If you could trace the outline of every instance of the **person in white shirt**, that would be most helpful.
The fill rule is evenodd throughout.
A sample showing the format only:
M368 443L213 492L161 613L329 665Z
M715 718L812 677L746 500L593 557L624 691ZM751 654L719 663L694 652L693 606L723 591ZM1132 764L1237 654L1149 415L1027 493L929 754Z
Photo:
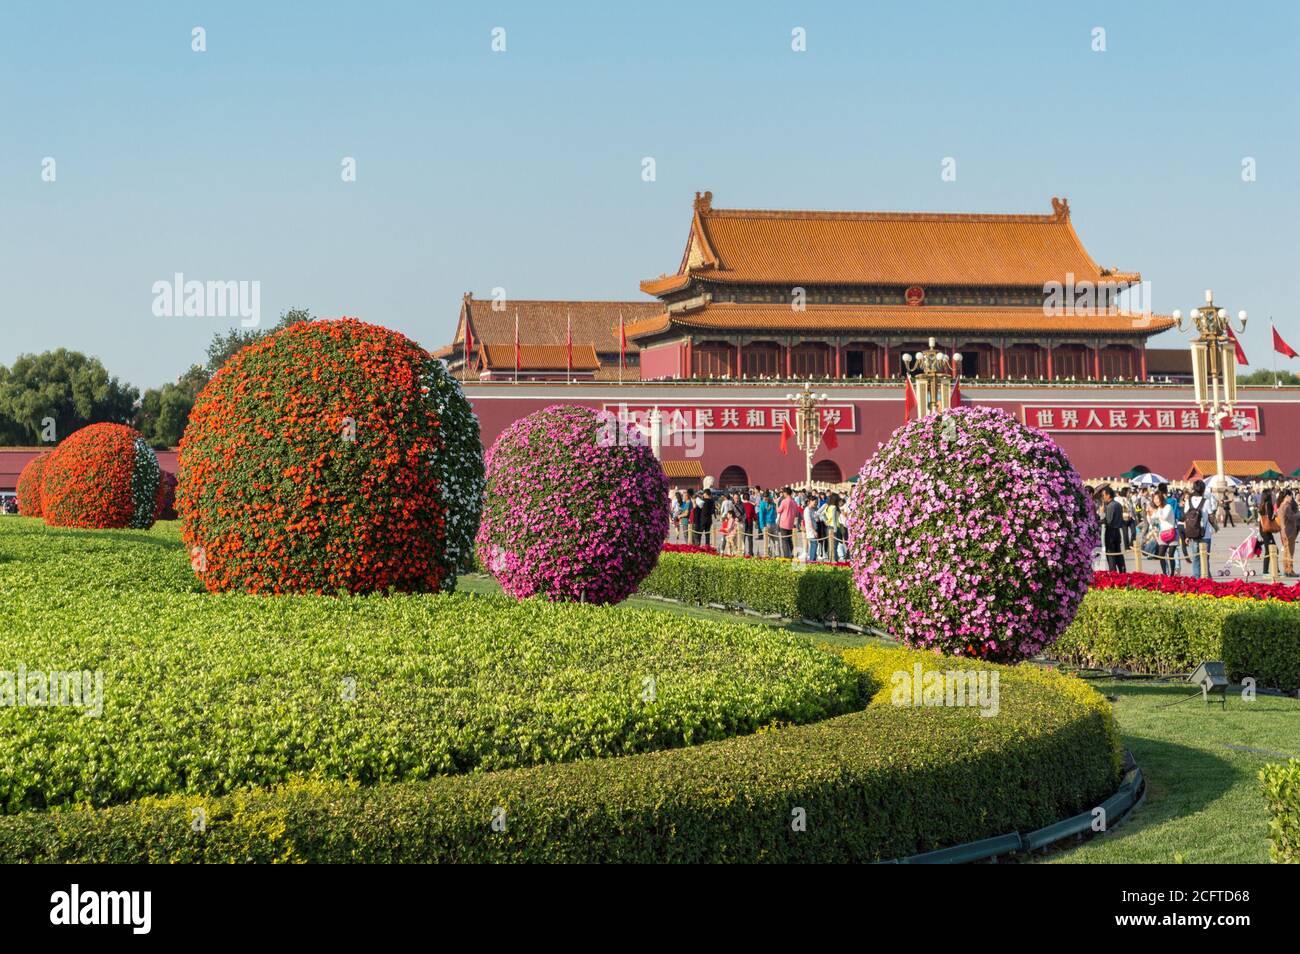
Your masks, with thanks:
M1177 558L1177 534L1175 517L1173 508L1163 495L1157 494L1153 496L1149 515L1150 523L1157 536L1157 557L1161 563L1161 572L1166 575L1174 575L1174 562Z
M808 544L808 562L815 562L818 557L818 541L816 529L817 517L816 499L810 494L803 510L803 521L805 534Z

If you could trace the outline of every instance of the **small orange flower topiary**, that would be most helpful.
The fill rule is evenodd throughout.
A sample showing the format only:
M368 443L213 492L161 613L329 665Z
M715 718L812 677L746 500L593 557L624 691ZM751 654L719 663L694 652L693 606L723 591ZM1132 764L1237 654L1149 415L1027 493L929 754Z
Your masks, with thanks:
M98 423L85 426L68 437L46 458L41 478L40 505L47 523L53 526L96 528L149 528L155 521L160 470L155 453L137 431L123 424Z

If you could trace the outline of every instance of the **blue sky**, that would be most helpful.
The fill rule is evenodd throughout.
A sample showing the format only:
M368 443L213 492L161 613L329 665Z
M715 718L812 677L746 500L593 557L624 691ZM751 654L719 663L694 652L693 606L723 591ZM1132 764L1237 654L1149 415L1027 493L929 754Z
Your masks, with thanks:
M233 319L154 317L152 284L180 272L195 280L260 280L264 321L297 304L329 317L345 313L402 330L432 349L449 341L461 293L503 287L516 298L640 298L637 281L677 267L694 190L713 190L717 207L1049 212L1050 195L1067 195L1083 242L1101 264L1143 271L1159 312L1197 304L1208 286L1229 309L1249 309L1254 323L1243 339L1255 367L1269 367L1267 316L1300 349L1296 233L1300 4L924 2L892 3L520 4L171 2L5 4L0 9L0 270L6 300L0 359L64 345L98 355L114 373L142 388L176 378ZM342 157L357 159L356 182L341 181ZM806 28L807 52L791 51L792 28ZM192 27L205 28L207 52L191 51ZM957 181L941 181L940 162L955 157ZM506 52L491 51L492 28L506 29ZM41 181L43 158L55 158L57 181ZM1257 180L1242 182L1242 158L1255 159ZM641 180L645 156L656 159L656 181ZM1106 52L1092 50L1094 27L1105 28Z

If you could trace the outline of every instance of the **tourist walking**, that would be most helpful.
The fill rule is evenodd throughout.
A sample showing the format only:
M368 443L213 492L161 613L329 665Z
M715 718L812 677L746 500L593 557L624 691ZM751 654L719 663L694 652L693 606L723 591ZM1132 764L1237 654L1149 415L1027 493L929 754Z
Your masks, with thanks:
M818 521L817 512L817 504L815 496L810 493L806 496L806 501L803 511L803 524L807 545L807 562L816 562L818 558L819 535L817 525Z
M775 555L777 544L777 520L776 507L770 492L764 492L758 506L758 521L764 544L763 555L769 557Z
M1283 572L1287 577L1298 577L1294 570L1294 555L1296 543L1297 531L1300 527L1300 511L1298 511L1295 495L1290 489L1282 491L1277 513L1277 517L1280 528L1281 544L1281 556Z
M798 516L799 511L790 488L785 488L782 492L782 496L777 508L777 523L780 539L782 557L790 559L793 555L793 542L792 535Z
M1264 574L1268 575L1277 571L1276 537L1280 534L1281 528L1278 521L1272 491L1267 489L1258 494L1258 523L1260 540L1264 555Z
M1207 493L1206 486L1203 480L1198 479L1194 482L1183 520L1184 536L1192 552L1191 563L1193 577L1210 576L1210 571L1208 564L1220 504L1213 494ZM1203 546L1206 558L1203 565L1201 555Z
M1174 575L1173 564L1177 557L1177 530L1173 508L1166 500L1164 495L1158 492L1153 496L1148 518L1156 535L1156 554L1161 563L1161 573L1165 575Z
M1102 511L1103 543L1108 571L1126 573L1126 564L1124 554L1124 532L1125 524L1124 507L1116 499L1114 490L1108 486L1102 488Z

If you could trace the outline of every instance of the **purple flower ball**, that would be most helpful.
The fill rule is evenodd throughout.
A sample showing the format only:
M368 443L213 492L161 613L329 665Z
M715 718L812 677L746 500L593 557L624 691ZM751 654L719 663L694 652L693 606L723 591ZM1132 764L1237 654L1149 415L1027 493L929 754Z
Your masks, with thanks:
M486 500L476 540L478 558L508 594L520 599L539 595L554 601L582 601L602 604L617 603L633 593L655 566L670 523L668 481L642 433L610 413L579 406L556 404L522 418L501 433L486 455Z

